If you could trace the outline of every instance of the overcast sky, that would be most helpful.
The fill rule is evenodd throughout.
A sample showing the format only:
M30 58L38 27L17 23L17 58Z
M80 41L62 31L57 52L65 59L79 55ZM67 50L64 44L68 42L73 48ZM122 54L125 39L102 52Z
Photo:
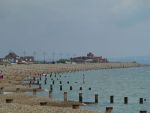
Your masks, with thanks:
M63 57L77 55L83 55L88 52L92 52L97 55L101 55L106 57L117 56L139 56L150 55L150 0L0 0L0 57L10 51L14 51L20 55L22 55L24 50L26 54L33 54L34 50L39 56L45 52L47 56L52 56L52 53L55 52L55 54Z

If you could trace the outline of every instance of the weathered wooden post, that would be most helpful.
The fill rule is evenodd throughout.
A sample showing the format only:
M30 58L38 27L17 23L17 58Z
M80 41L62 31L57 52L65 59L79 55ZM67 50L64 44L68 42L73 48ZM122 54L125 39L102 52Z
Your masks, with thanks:
M140 111L140 113L147 113L147 111Z
M62 91L62 85L60 85L60 91Z
M80 108L79 104L73 104L72 107L72 109L79 109Z
M37 83L39 86L39 79L37 79Z
M64 92L64 102L67 102L67 92Z
M53 84L54 86L55 82L53 79Z
M114 102L114 96L110 96L110 104L113 104Z
M50 84L50 91L53 91L53 86L54 85Z
M124 104L128 104L128 97L124 97Z
M79 93L79 102L82 103L83 101L82 93Z
M98 103L98 94L95 94L95 103Z
M70 86L70 90L72 90L72 86Z
M112 113L113 107L106 107L106 113Z
M49 103L47 102L40 102L41 107L42 106L45 106Z
M140 98L139 100L139 104L143 104L143 98Z
M47 83L47 80L45 78L44 82L46 86Z
M13 99L8 99L10 98L6 99L6 103L12 103L13 101Z
M82 87L80 87L79 90L82 90Z

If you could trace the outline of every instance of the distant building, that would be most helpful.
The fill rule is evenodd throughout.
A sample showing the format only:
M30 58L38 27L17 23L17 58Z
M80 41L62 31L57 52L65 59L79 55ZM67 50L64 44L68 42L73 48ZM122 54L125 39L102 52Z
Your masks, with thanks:
M6 61L8 61L12 63L18 63L19 57L16 53L12 52L11 51L8 55L7 54L3 60Z
M19 61L17 62L20 63L33 63L34 61L34 57L32 56L23 56L25 57L20 57Z
M90 52L87 54L88 59L89 58L93 58L94 56L94 54Z
M108 63L108 60L105 58L104 58L101 56L98 57L93 54L93 53L90 52L86 55L88 56L83 56L71 58L72 63L73 62L80 63Z
M26 56L22 57L21 55L21 57L16 54L17 53L11 52L3 58L0 58L0 62L8 62L13 63L22 64L33 63L34 61L34 57L32 56Z

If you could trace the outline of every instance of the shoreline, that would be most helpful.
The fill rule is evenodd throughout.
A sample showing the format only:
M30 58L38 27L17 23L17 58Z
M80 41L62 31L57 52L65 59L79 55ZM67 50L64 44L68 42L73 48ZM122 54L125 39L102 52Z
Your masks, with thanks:
M22 82L25 78L30 77L37 77L40 75L51 73L62 73L66 72L83 71L91 70L106 69L124 68L139 67L147 66L145 65L133 63L101 63L99 64L35 64L25 65L19 64L11 65L6 67L4 66L0 66L0 71L1 69L4 73L4 80L0 80L0 85L1 89L2 87L4 88L3 91L5 92L10 91L14 93L10 94L7 94L8 97L6 98L10 98L14 99L15 103L19 103L25 101L25 98L31 98L29 102L25 102L24 105L31 105L33 102L35 105L40 101L45 101L45 99L40 97L36 97L35 101L33 100L35 97L25 95L25 96L18 101L16 101L16 97L13 97L14 94L18 95L26 94L23 92L28 92L33 90L34 88L28 86L30 85L24 86L22 84ZM50 99L49 101L51 102L49 106L62 107L71 107L71 103L67 104L69 105L64 105L64 103L56 102L54 102ZM1 99L5 97L7 95L1 95ZM98 112L90 111L90 113L100 113ZM19 92L16 90L19 89ZM3 101L4 104L6 102L4 101ZM62 108L65 109L67 108ZM53 112L56 113L58 112ZM2 103L2 101L0 102Z
M4 83L4 86L11 85L22 85L22 81L26 79L26 78L30 78L37 77L40 75L54 73L63 73L67 72L84 71L94 70L107 69L115 69L126 68L141 67L148 66L146 65L134 63L92 63L88 64L28 64L30 65L22 64L15 64L8 66L4 66L0 65L0 71L1 69L4 75L4 79L2 80L0 80L0 87L2 87Z

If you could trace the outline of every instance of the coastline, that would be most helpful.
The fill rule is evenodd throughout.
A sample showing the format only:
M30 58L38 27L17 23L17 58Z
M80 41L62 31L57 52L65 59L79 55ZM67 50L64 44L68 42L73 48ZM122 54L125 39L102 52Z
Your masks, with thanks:
M7 98L5 97L14 99L14 102L12 103L18 103L13 105L18 106L19 103L21 103L28 106L30 108L31 105L34 105L39 106L39 101L47 101L51 102L49 106L54 106L57 108L53 108L57 110L55 111L55 110L51 113L59 113L57 112L56 112L58 109L57 107L72 107L68 105L64 105L64 103L57 102L53 102L51 99L31 96L24 95L24 92L31 91L33 90L33 88L28 86L23 86L22 83L23 80L28 77L38 76L39 74L55 73L71 72L76 71L96 70L99 69L108 69L121 68L140 67L146 66L145 65L134 63L101 63L99 64L39 64L21 65L11 65L6 67L4 66L0 66L0 69L3 71L4 75L4 80L2 80L0 81L0 85L1 89L2 87L4 88L4 92L10 92L8 91L14 92L13 94L3 95L1 97L1 103L5 103L5 99ZM97 113L99 112L89 111L89 113ZM86 110L84 110L79 110L80 112L78 113L83 113L81 112ZM68 110L68 108L62 108L60 109L64 109ZM19 88L19 92L15 90L17 90L17 88ZM21 98L18 99L19 95ZM35 113L39 113L37 112L32 112ZM23 106L22 109L24 109ZM72 108L69 108L70 109Z

